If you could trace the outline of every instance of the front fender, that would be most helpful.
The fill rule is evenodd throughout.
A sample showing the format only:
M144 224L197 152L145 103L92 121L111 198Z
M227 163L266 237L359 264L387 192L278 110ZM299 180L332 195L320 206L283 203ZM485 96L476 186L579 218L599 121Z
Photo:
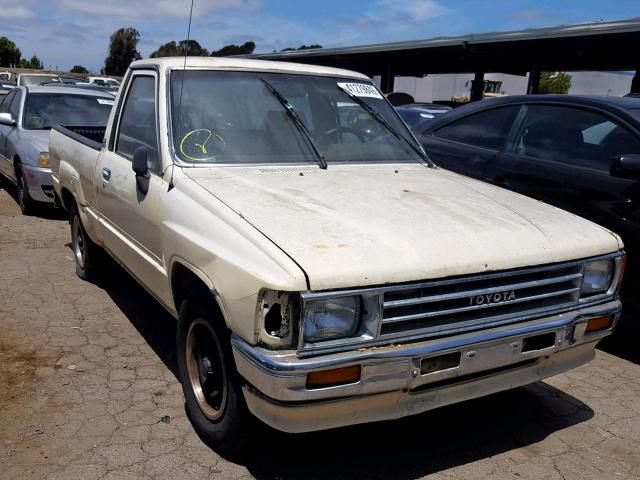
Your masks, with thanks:
M173 255L169 261L169 289L171 298L175 298L175 293L173 289L173 276L177 265L181 265L187 269L198 278L209 290L213 295L217 304L221 311L227 325L230 329L230 327L224 307L213 282L204 272L190 262L177 255ZM176 313L179 313L180 305L175 305Z

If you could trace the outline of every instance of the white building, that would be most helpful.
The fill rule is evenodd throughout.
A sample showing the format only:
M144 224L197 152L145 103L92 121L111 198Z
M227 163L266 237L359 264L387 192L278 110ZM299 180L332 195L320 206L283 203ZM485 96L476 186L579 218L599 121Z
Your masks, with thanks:
M407 93L413 96L416 101L429 102L436 100L450 100L454 97L468 97L474 74L432 74L423 78L411 77L395 77L394 91ZM572 78L572 84L569 93L580 95L598 95L621 96L629 93L634 72L571 72ZM498 82L493 84L500 87L498 92L510 95L525 94L527 89L528 76L522 76L498 73L487 73L484 77L485 81Z

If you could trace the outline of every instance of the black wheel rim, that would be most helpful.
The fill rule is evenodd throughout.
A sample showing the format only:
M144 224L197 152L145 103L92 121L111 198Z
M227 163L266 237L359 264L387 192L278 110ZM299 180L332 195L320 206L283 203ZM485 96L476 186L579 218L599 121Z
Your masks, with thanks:
M191 324L187 335L186 350L186 361L190 385L198 406L203 414L211 421L219 421L224 414L227 402L227 378L220 343L217 336L206 320L198 318Z

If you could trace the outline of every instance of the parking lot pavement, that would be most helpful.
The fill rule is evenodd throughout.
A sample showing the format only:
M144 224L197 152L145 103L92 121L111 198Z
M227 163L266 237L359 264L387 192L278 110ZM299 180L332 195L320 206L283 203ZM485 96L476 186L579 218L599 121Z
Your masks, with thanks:
M176 322L128 276L114 267L106 281L96 286L75 277L67 225L61 213L50 212L41 217L23 217L8 192L0 190L0 479L148 478L378 478L411 479L425 477L440 479L481 478L601 479L640 478L640 355L629 335L611 339L591 364L532 386L457 405L403 420L296 436L261 429L252 450L240 455L223 457L202 443L188 422L176 373L173 343Z

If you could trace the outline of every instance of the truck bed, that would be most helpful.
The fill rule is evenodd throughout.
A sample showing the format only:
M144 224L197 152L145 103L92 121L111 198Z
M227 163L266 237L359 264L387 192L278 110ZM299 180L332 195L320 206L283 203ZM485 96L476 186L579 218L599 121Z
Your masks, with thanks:
M87 126L54 126L53 129L93 149L98 150L101 148L105 133L107 127Z

